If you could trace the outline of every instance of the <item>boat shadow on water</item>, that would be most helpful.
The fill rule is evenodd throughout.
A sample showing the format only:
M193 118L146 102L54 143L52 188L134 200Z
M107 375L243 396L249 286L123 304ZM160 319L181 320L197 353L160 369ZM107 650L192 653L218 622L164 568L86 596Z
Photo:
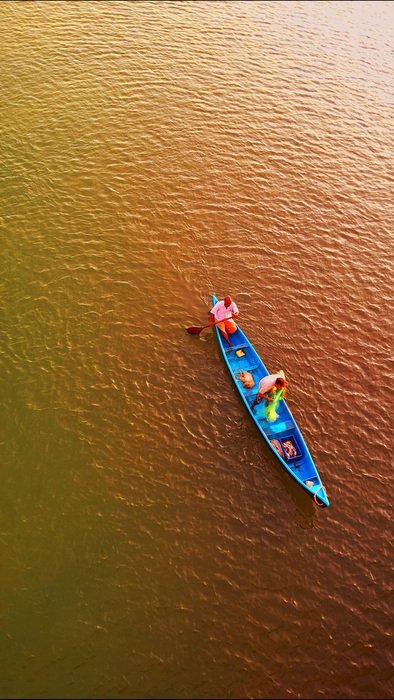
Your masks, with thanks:
M314 504L309 494L299 488L299 486L292 478L282 467L271 451L259 438L257 427L246 419L241 421L244 434L244 438L247 443L244 447L244 451L249 452L249 457L254 463L256 470L267 470L267 466L271 472L273 477L277 477L284 489L289 495L295 506L295 512L294 517L296 526L305 529L312 529L314 526L316 513L318 509ZM229 391L233 392L235 401L241 406L243 402L238 392L235 387L229 384ZM218 349L218 357L220 357L220 350Z
M303 529L311 529L314 527L316 514L319 509L315 506L311 497L296 484L288 473L284 471L279 463L268 447L260 442L258 432L252 423L250 426L245 426L245 437L250 447L250 457L253 461L255 470L263 470L267 473L272 474L272 478L277 478L280 483L284 488L283 497L286 501L286 494L288 494L295 506L295 510L294 517L295 525ZM235 389L234 394L237 401L243 403Z
M261 380L267 376L272 383L275 373L271 375L253 346L238 324L235 329L231 329L231 338L224 336L217 326L214 331L222 357L244 406L264 441L283 469L305 493L312 497L317 506L326 507L330 505L323 483L301 431L283 397L274 406L274 410L267 414L264 407L259 405L258 394ZM212 303L217 302L217 297L212 294Z
M297 484L293 482L292 478L282 469L275 458L271 454L265 449L267 461L272 469L279 478L280 482L284 485L285 489L290 496L296 508L295 517L296 524L303 529L309 529L313 528L317 509L309 495L300 489Z

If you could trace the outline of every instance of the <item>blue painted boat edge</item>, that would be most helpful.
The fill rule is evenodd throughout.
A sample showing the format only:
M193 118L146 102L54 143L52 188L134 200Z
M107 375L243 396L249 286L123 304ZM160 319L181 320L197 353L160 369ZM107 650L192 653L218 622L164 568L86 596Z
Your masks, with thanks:
M289 466L274 448L270 441L264 432L239 386L236 380L224 348L221 333L216 325L215 330L216 336L221 352L228 370L233 380L238 392L252 419L266 443L275 456L293 479L311 496L318 498L325 507L329 507L330 504L318 471L304 438L287 404L285 403L288 412L294 425L296 433L315 472L315 477L318 481L318 485L313 488L308 487L289 467ZM268 371L254 347L237 323L238 330L242 335L246 342L255 353L267 375ZM211 295L213 306L218 300L216 295Z

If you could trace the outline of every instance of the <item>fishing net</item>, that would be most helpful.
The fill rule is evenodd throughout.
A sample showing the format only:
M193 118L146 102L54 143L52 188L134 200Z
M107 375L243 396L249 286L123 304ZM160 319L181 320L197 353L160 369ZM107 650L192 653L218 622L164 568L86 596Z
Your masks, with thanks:
M280 401L284 396L285 390L283 388L278 391L274 391L272 396L270 391L270 396L273 400L266 403L265 412L265 416L268 421L271 422L275 421L279 415L277 411L278 406Z

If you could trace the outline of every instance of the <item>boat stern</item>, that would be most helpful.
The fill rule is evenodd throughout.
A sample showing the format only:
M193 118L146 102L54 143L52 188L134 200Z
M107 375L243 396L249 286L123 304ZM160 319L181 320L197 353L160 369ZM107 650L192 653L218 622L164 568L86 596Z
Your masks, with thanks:
M313 499L318 507L329 507L330 503L325 489L322 484L319 484L311 490L313 493Z

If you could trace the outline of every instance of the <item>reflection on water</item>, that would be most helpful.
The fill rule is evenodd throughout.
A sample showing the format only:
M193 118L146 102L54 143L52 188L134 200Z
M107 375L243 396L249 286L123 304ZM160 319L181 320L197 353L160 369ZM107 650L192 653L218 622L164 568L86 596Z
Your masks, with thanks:
M0 696L9 697L393 697L388 641L391 629L388 485L390 419L388 385L380 380L391 371L390 318L392 262L388 254L392 224L392 4L385 2L4 3L0 4L2 170L1 215L2 249L2 452L3 478L0 541L3 562ZM194 337L184 332L188 325L205 325L212 295L232 294L241 311L240 323L270 371L283 366L290 381L288 403L312 453L330 498L331 509L319 510L282 469L251 423L226 371L211 330Z

